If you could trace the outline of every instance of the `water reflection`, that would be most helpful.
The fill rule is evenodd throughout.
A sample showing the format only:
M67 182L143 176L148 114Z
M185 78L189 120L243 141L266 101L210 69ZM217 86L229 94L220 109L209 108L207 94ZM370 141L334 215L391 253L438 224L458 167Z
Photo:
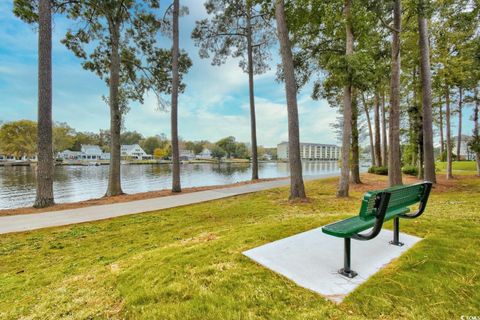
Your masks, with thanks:
M54 179L54 190L57 203L79 201L102 197L106 190L108 182L108 166L64 166L55 168ZM249 180L251 176L251 166L247 163L229 163L227 164L183 164L181 168L182 187L189 187L227 184ZM31 206L35 197L35 186L36 180L35 167L0 167L0 209ZM124 193L137 193L170 188L172 166L168 164L159 165L122 165L122 182ZM338 172L338 163L333 161L329 162L310 161L302 163L303 172L304 176ZM259 174L261 178L269 178L284 177L289 175L289 168L287 163L259 163Z
M246 172L250 170L250 163L236 164L229 163L224 165L220 164L214 165L211 166L212 172L226 176L231 177L238 173L242 173Z

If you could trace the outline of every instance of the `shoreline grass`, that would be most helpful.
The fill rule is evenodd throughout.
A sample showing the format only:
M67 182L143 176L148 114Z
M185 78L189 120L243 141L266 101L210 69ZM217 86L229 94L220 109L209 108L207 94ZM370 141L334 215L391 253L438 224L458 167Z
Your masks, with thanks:
M476 162L474 161L453 161L452 164L452 170L455 171L469 171L476 172ZM448 162L436 162L436 168L442 171L446 171L447 163Z
M377 319L443 319L480 314L480 253L478 249L480 236L480 179L466 175L434 189L426 213L417 220L402 222L401 231L425 238L420 243L371 278L345 299L344 303L337 305L256 264L242 255L242 251L357 214L363 191L386 183L385 177L363 175L366 185L352 188L352 196L347 199L334 198L336 178L307 182L309 203L291 203L287 202L288 188L281 188L184 207L90 223L0 236L0 319L30 318L47 319L67 318L72 319L96 318L131 319ZM385 226L391 229L391 222Z

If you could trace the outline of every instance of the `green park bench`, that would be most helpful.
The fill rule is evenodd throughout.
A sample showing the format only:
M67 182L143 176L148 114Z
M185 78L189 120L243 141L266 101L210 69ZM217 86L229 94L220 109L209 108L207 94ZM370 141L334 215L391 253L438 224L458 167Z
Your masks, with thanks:
M376 237L381 231L384 221L394 219L393 241L389 243L399 246L404 245L399 240L399 218L413 219L418 217L424 212L432 186L432 182L423 182L415 184L402 186L397 186L382 190L369 191L364 195L358 216L353 217L324 226L321 230L325 233L337 237L344 238L344 267L338 271L340 274L349 278L355 277L358 274L350 268L351 239L362 240L370 240ZM420 205L418 209L415 213L410 213L409 207L416 204ZM373 228L368 233L362 234L358 233Z

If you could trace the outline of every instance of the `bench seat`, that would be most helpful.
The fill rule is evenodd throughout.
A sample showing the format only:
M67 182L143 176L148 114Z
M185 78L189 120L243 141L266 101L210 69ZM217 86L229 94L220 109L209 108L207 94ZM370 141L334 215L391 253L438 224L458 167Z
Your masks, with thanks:
M322 231L327 234L338 237L347 238L351 237L354 234L361 232L370 228L374 226L376 218L372 216L370 216L367 218L356 216L350 218L327 225L322 228ZM409 208L404 207L398 209L387 211L384 221L387 221L392 219L399 215L405 214L410 212Z

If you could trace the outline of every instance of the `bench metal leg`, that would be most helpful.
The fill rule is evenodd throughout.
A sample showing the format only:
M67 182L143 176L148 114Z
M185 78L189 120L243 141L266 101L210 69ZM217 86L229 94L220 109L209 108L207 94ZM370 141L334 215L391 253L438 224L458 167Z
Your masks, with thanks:
M349 278L354 278L357 274L355 271L351 270L350 266L351 262L351 238L345 238L344 241L344 268L340 269L339 272L340 274Z
M394 218L394 228L393 241L390 241L390 244L398 246L402 246L405 244L399 241L399 233L400 221L399 217L395 217L397 218Z

